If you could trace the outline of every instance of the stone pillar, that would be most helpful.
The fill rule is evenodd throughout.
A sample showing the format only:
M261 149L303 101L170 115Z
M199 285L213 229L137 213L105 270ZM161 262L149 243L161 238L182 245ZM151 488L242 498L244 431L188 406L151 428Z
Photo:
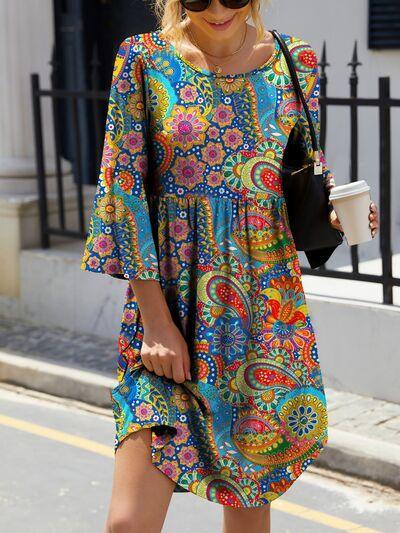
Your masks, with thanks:
M30 85L30 73L35 72L39 73L42 87L48 88L50 83L50 61L54 38L53 15L52 0L0 0L0 69L2 73L0 80L0 237L0 295L19 297L19 256L21 248L39 246L39 227L33 127ZM42 107L46 164L49 177L48 189L53 191L55 186L51 110L49 99ZM66 189L71 187L72 179L66 182Z

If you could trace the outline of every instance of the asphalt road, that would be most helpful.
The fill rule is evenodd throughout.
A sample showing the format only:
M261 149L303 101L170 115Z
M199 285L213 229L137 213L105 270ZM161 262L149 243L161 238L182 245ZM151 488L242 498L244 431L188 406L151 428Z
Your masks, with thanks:
M3 384L0 388L0 532L15 533L102 533L107 512L112 480L113 458L114 420L108 411ZM400 494L375 484L310 467L283 496L272 504L272 532L277 533L324 533L340 531L400 533ZM162 533L218 533L221 529L221 506L190 494L174 494Z

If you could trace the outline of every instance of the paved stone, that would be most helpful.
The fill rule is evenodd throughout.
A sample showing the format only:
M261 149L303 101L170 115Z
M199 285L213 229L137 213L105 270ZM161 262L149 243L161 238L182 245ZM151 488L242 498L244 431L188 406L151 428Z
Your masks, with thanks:
M396 431L396 432L400 432L400 416L393 416L395 417L391 418L385 422L385 426Z
M359 396L351 393L338 391L333 389L327 389L326 394L328 400L329 400L331 410L337 409L344 405L344 406L348 406L350 402L351 403L359 400Z
M358 401L354 401L344 404L337 408L331 407L328 394L327 395L327 401L329 408L330 422L332 425L336 425L346 421L353 420L360 414L364 412L362 406L362 402Z
M106 340L96 336L79 334L60 328L50 328L40 327L25 322L10 320L0 316L0 347L6 351L68 366L92 371L109 376L115 377L118 350L117 339Z

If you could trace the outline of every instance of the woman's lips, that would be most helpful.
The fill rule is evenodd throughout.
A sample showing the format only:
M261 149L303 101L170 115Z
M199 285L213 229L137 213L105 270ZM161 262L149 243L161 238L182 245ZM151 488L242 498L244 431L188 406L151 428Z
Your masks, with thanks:
M206 22L214 29L219 30L223 30L229 27L234 18L234 16L231 17L231 18L222 24L218 24L212 23L208 21Z

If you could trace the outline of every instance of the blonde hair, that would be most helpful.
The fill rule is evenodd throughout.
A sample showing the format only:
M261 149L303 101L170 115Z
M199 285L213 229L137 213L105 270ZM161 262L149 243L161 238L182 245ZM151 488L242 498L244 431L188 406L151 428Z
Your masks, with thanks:
M179 47L184 36L184 29L189 19L186 15L184 10L179 0L150 0L153 9L158 21L158 27L164 36L173 40L175 45ZM256 44L260 43L263 39L266 31L260 15L261 6L269 3L269 0L250 0L251 4L251 15L256 31Z

